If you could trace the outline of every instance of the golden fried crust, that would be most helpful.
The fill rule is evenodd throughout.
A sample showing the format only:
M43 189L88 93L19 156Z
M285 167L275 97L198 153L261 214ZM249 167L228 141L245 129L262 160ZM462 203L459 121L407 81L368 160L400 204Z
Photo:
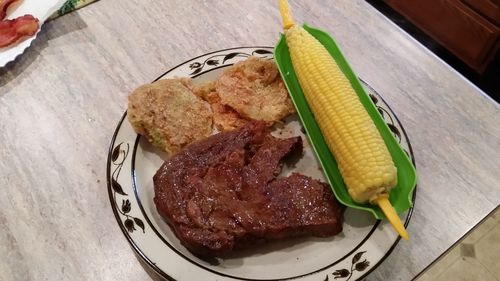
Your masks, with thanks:
M139 87L130 94L127 113L129 121L137 133L143 135L155 146L169 153L174 153L178 151L186 145L192 142L209 136L212 132L212 114L207 104L193 93L189 79L184 78L182 79L170 79L160 80L151 84L147 84Z
M216 91L222 104L230 107L235 110L238 114L247 119L262 120L270 123L278 121L295 112L294 107L274 62L270 60L255 57L251 57L246 60L238 63L226 70L216 82Z
M213 120L214 124L219 131L227 131L236 129L242 126L249 121L240 116L235 110L228 106L221 103L220 98L215 90L215 82L212 81L198 86L194 86L193 90L195 94L209 103L210 103L213 115Z

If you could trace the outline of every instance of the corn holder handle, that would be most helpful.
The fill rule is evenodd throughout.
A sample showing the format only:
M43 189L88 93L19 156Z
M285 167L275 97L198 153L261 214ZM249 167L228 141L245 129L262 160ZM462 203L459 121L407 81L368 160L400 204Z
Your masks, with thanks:
M379 220L385 217L382 211L378 206L367 204L361 204L354 202L348 193L334 157L330 151L307 103L300 86L293 68L285 37L282 33L280 40L274 50L274 56L280 72L310 141L318 159L322 166L325 175L337 199L343 204L349 207L370 212ZM305 30L323 44L346 76L381 134L397 168L398 184L391 190L389 200L398 214L404 212L412 206L412 196L417 180L416 171L408 156L400 146L371 99L365 91L357 77L353 72L334 41L326 32L304 25Z

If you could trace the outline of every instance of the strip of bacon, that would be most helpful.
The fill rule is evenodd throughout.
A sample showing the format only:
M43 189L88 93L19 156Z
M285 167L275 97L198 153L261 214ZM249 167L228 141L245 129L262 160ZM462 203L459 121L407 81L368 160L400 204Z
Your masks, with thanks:
M18 0L0 0L0 20L3 20L6 16L8 8L14 3L20 1Z
M39 27L38 19L30 15L25 15L12 20L4 20L0 22L0 47L5 47L10 45L18 41L22 38L26 36L32 36L38 31Z

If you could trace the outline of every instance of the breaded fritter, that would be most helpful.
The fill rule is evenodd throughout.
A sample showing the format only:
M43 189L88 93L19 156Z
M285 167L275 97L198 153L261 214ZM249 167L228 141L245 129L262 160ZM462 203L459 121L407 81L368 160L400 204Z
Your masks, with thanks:
M148 84L141 86L132 92L129 97L128 110L128 118L135 131L139 134L143 135L156 147L169 153L174 153L178 151L186 145L192 142L206 137L212 134L212 114L207 104L193 93L190 80L186 78L180 79L167 79Z
M235 110L228 106L221 103L220 98L217 93L215 89L215 81L210 82L194 87L193 92L198 96L209 103L211 107L213 115L213 122L216 127L219 131L228 131L236 129L245 125L248 121L240 116Z
M295 111L294 107L278 71L276 64L271 60L255 57L251 57L246 60L238 63L224 71L224 72L216 82L216 91L222 104L230 107L235 110L238 114L247 119L260 120L270 123L278 121L282 119Z

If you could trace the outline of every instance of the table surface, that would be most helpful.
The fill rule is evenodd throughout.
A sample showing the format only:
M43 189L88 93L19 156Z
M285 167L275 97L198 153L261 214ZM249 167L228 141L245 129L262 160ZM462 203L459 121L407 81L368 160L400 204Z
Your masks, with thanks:
M130 0L104 0L47 23L33 45L23 56L0 71L0 185L3 190L0 202L0 280L149 280L154 277L138 260L117 225L109 203L106 182L106 165L108 146L115 128L126 107L128 93L138 85L149 82L170 68L188 59L212 51L236 46L275 45L280 31L280 22L275 1L197 1L193 0L177 1ZM403 123L413 145L419 177L416 205L408 230L412 238L411 242L401 242L387 259L366 280L408 280L415 276L500 203L500 111L498 105L364 1L343 0L327 1L291 1L297 21L321 27L335 37L355 71L384 97Z

